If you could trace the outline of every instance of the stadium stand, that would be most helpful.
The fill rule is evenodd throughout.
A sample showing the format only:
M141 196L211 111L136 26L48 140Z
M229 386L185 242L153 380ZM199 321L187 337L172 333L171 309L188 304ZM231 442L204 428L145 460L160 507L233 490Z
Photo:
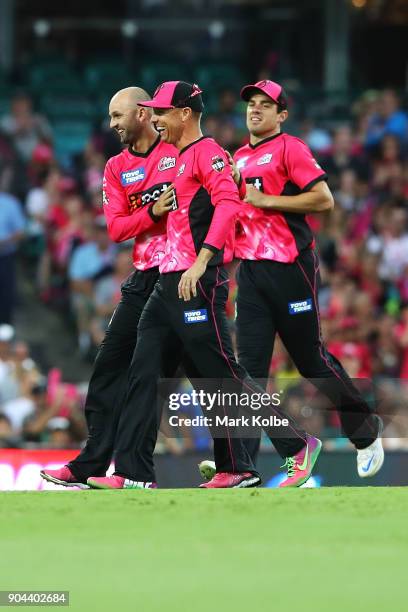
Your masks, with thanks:
M120 281L129 273L129 244L120 249L107 244L101 205L102 174L106 159L121 149L107 126L106 113L110 95L117 89L135 82L152 91L159 82L183 73L183 67L170 63L144 64L136 75L123 64L108 60L90 61L81 70L64 60L33 63L27 83L12 83L0 72L0 120L1 192L17 197L26 219L26 231L19 248L19 278L30 285L47 310L61 312L61 323L74 333L82 360L91 361L119 295ZM408 115L394 90L365 92L351 100L308 96L306 110L301 97L293 109L290 131L307 141L327 173L337 206L331 215L311 218L323 262L320 301L328 346L354 378L408 379ZM0 445L78 446L85 434L81 409L86 380L64 383L61 371L33 360L30 347L8 321L0 321ZM186 76L195 80L204 88L207 109L203 124L204 129L232 151L245 141L244 110L236 92L246 79L234 65L202 64ZM338 424L332 416L324 419L305 410L305 392L296 388L298 375L281 345L277 343L270 372L279 384L292 386L288 408L301 419L313 420L316 432L333 432ZM208 438L196 441L189 432L181 432L179 441L161 439L162 448L177 452L208 444ZM395 382L394 388L384 390L382 400L389 403L391 394L401 402L404 388ZM394 436L399 446L408 447L408 432L395 424ZM83 261L89 264L88 252L95 258L93 270L82 270ZM233 283L229 313L233 329ZM343 443L334 437L330 442L334 448ZM97 261L100 251L104 253L103 264Z

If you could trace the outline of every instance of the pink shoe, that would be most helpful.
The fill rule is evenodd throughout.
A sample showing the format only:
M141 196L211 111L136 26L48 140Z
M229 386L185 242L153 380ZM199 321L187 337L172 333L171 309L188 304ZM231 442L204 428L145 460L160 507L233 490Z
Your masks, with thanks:
M91 488L102 489L152 489L157 488L157 483L152 482L136 481L131 480L117 475L110 475L112 476L98 477L91 477L87 479L87 483Z
M71 471L68 466L63 466L62 468L56 469L52 469L42 470L40 473L41 477L48 481L58 485L69 487L77 487L83 489L87 489L90 487L83 483L78 481Z
M320 453L322 445L322 442L317 438L308 435L305 447L295 455L287 458L283 467L286 467L288 476L279 486L280 488L289 487L299 487L307 481L311 475L313 468Z
M200 485L199 488L244 488L255 487L262 483L259 476L248 472L242 473L233 473L219 472L208 482Z

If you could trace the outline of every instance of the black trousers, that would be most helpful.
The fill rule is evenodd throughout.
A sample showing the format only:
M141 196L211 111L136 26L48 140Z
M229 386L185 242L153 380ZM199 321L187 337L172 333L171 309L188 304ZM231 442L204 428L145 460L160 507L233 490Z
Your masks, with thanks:
M224 269L219 267L209 267L199 282L197 296L186 303L179 299L177 289L182 272L162 274L140 318L137 344L131 367L127 396L121 411L115 446L115 473L130 479L140 481L155 481L153 458L157 427L157 387L163 350L177 339L202 380L205 389L209 384L212 388L238 393L245 388L252 392L263 392L263 388L253 382L243 367L238 364L234 355L225 312L225 306L228 295L228 277ZM222 432L223 437L214 436L214 454L218 472L256 472L248 454L234 427L226 427ZM288 426L280 428L280 436L296 438L290 443L300 450L305 444L306 434L290 421ZM189 313L199 311L204 320L197 322L188 322ZM269 407L268 412L284 418L277 407ZM236 416L235 412L223 407L227 416Z
M145 271L135 271L122 286L122 297L114 313L96 357L85 404L85 412L88 428L88 439L79 456L68 464L71 470L78 480L85 483L88 477L104 475L111 462L120 411L126 393L129 370L137 341L137 327L144 308L159 276L158 267ZM168 370L165 362L162 367L167 376L174 374L173 363Z
M339 361L325 349L322 337L318 306L319 262L314 250L306 250L300 254L294 263L288 264L272 261L242 261L238 269L237 320L237 337L239 361L252 377L266 380L268 376L276 332L278 333L290 356L302 376L308 378L324 394L330 399L339 412L342 428L347 436L357 448L364 448L374 441L379 432L379 421L352 382ZM295 443L290 450L292 440L286 441L279 438L271 440L281 457L295 454ZM259 437L245 440L245 444L255 464L259 448Z
M16 253L5 255L0 255L0 324L11 324L16 300Z

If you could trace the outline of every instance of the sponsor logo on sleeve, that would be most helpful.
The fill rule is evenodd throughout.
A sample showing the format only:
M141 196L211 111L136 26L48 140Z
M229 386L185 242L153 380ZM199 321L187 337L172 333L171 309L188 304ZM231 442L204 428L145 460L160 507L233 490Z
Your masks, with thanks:
M158 166L158 170L160 171L164 171L172 168L176 166L176 158L167 156L162 158L161 158L159 163Z
M133 170L128 170L121 173L121 183L124 187L140 181L145 178L145 167L140 167Z
M187 325L188 324L207 322L208 320L208 316L207 309L199 309L201 310L184 311L184 321Z
M224 170L225 166L225 162L221 156L217 155L213 156L211 160L212 169L218 172L222 172Z
M257 189L262 192L264 191L263 182L263 178L261 177L246 177L245 180L247 184L251 184Z
M291 315L295 315L300 313L312 311L313 310L313 306L312 299L310 298L305 300L294 302L289 302L289 314Z
M272 158L272 153L267 153L258 159L257 164L258 165L263 165L271 162Z

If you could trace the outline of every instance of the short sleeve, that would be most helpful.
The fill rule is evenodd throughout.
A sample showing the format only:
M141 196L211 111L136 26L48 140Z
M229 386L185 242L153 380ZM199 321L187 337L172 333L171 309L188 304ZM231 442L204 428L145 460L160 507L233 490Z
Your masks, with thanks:
M289 180L300 188L301 191L308 191L318 182L322 180L327 180L327 174L317 162L308 146L301 140L297 138L290 138L285 141L285 163Z

